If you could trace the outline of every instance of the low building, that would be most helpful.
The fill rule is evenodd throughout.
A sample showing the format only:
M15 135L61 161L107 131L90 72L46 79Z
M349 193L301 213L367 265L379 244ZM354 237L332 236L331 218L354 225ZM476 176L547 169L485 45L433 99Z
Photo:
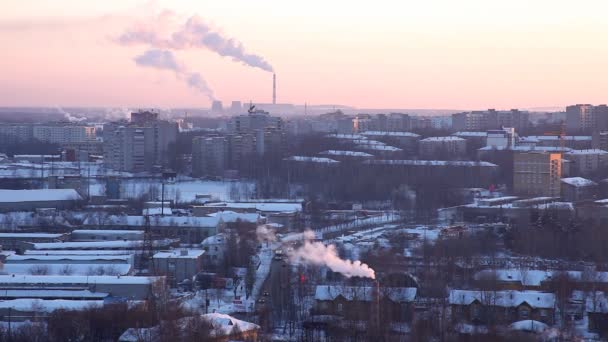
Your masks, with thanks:
M567 201L575 202L592 199L596 196L598 189L598 184L588 179L580 177L571 177L567 178L561 178L561 188L562 198Z
M467 140L455 136L448 136L444 137L430 137L419 141L419 154L421 158L441 158L439 159L457 157L466 155L467 149Z
M391 288L387 287L383 288L343 286L317 285L315 293L315 301L312 313L318 315L324 315L337 316L346 319L359 321L372 320L370 313L374 312L378 313L380 322L407 322L412 320L413 316L413 304L417 292L417 288Z
M490 324L508 324L523 320L534 320L542 322L546 324L552 325L554 321L556 299L554 294L534 291L488 291L466 290L451 290L448 299L451 309L453 323Z
M597 171L604 170L608 167L608 152L603 150L595 149L590 149L586 150L572 150L564 154L564 158L571 161L570 172L571 175L582 176L590 175L597 172Z
M144 230L106 230L98 229L100 230L91 229L89 230L75 230L71 232L70 237L70 241L114 241L118 240L131 241L144 240Z
M201 242L201 246L204 250L203 259L205 264L214 266L221 265L224 259L226 248L226 242L224 234L220 234L214 235L207 238Z
M15 211L30 211L43 208L70 209L78 205L83 199L76 190L70 189L47 189L25 190L3 190L0 190L0 212Z
M0 234L0 246L5 250L16 250L21 242L57 242L64 241L68 239L68 235L63 233L41 233L27 232L29 233L21 232L4 232Z
M153 255L153 271L155 275L159 275L166 276L168 283L174 286L187 279L190 280L198 273L202 271L204 250L192 249L180 249L178 250L161 251Z

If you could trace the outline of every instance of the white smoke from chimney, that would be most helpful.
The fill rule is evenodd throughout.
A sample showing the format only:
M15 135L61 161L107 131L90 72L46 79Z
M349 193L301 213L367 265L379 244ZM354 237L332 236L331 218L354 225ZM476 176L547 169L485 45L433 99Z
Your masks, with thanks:
M269 225L261 225L256 228L256 235L259 242L274 242L277 240L276 236L276 232L274 228L267 226Z
M171 51L165 50L151 49L146 51L141 55L135 57L134 60L137 65L145 67L149 67L173 71L178 79L184 81L189 86L199 91L209 98L209 100L214 100L213 92L200 74L198 73L188 71L186 67L177 61Z
M316 241L311 241L310 237L315 237L313 232L308 231L304 233L305 239L304 244L300 247L288 253L290 261L296 263L302 263L320 266L324 266L349 278L354 276L375 279L375 271L367 265L358 260L353 261L340 258L334 245L325 246L322 242Z
M178 25L177 29L172 28L179 19L175 13L167 10L160 12L157 17L144 23L140 23L120 36L117 40L119 44L130 45L145 44L158 49L187 50L185 49L202 48L214 52L223 57L229 57L233 60L249 66L259 68L265 71L272 72L273 68L264 58L258 55L249 53L245 50L243 43L233 38L227 37L219 31L215 30L200 17L196 15L189 18L183 23Z
M66 111L62 108L60 107L56 107L57 111L65 116L63 117L70 122L81 122L87 120L87 118L83 116L84 117L77 117Z

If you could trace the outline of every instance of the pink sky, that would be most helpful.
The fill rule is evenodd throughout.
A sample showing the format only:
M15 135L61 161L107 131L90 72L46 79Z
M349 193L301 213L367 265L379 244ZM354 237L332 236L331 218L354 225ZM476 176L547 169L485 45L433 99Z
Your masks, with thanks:
M604 43L608 32L608 1L513 0L509 1L463 0L380 0L376 1L314 0L301 2L273 0L160 1L150 4L135 1L5 0L0 18L0 41L3 47L0 62L0 106L106 106L205 107L209 105L207 98L181 82L169 71L138 67L132 59L147 49L145 45L124 47L112 40L142 19L152 18L160 9L170 9L186 17L197 14L225 35L241 41L248 52L262 56L272 64L278 75L278 102L320 104L342 104L370 108L497 108L559 106L575 103L606 103L608 86L608 46ZM218 99L228 103L233 100L267 102L271 100L271 73L248 67L204 49L188 49L173 52L189 69L204 76Z

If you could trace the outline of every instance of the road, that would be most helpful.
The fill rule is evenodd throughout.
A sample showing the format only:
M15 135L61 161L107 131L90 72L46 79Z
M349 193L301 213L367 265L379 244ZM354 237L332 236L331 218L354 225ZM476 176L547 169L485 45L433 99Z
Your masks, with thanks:
M288 285L290 281L289 276L290 272L290 268L286 260L282 259L278 260L274 258L272 259L269 275L262 288L261 294L256 305L256 311L262 315L265 313L272 316L267 318L273 322L278 322L282 320L289 304L289 290Z

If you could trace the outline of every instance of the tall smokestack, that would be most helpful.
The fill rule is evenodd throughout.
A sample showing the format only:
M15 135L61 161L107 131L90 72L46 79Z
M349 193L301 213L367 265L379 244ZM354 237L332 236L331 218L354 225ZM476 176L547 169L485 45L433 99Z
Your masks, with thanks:
M276 75L277 74L273 73L273 96L272 101L273 105L276 104Z

